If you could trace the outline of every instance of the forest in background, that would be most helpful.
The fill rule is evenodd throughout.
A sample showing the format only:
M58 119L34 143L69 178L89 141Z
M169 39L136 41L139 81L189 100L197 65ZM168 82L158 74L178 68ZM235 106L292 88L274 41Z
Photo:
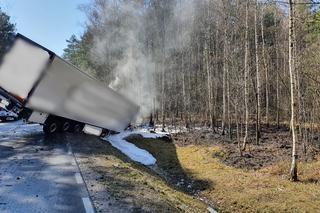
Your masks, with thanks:
M306 150L308 143L319 123L320 95L320 60L320 13L318 9L318 2L306 0L287 1L227 0L205 0L201 1L187 0L137 0L133 1L121 0L94 0L91 4L80 7L88 16L85 33L79 38L72 36L68 41L69 45L64 51L64 57L119 92L130 98L141 106L142 117L152 116L158 124L162 124L163 128L168 125L177 125L192 128L198 125L205 126L230 138L236 138L239 144L239 151L246 149L247 141L259 144L261 125L288 125L294 121L293 136L294 145L298 140ZM255 129L255 135L250 134L249 129ZM293 152L293 160L298 157Z
M164 209L166 205L183 211L186 207L195 212L203 212L208 205L222 212L242 212L259 211L274 212L319 211L320 155L319 102L320 13L317 1L306 1L202 0L92 0L92 3L79 7L88 17L84 34L79 37L71 36L63 57L105 84L125 95L141 106L141 121L148 122L151 116L157 124L157 130L162 127L172 135L168 138L144 139L138 135L128 138L129 142L151 153L157 160L156 176L143 166L135 165L107 143L96 144L89 140L74 141L76 147L90 148L90 153L94 160L89 164L99 172L99 176L107 174L102 180L108 192L113 192L116 198L131 200L134 206ZM0 57L5 53L14 38L16 30L8 15L0 10ZM162 198L161 206L155 206L152 201ZM97 160L97 152L102 160Z
M88 14L89 20L86 31L81 38L72 37L68 40L69 44L65 51L64 57L107 84L121 90L136 88L134 100L138 99L148 106L151 113L154 109L166 118L179 117L188 122L195 120L206 122L215 128L221 120L228 125L243 117L245 110L245 81L248 84L250 118L255 119L257 97L257 73L259 73L261 111L262 121L266 123L275 123L287 121L290 116L290 90L288 66L288 18L285 7L273 2L255 5L253 1L231 1L227 2L221 1L115 1L97 0L94 4L83 8ZM298 76L300 118L310 122L317 117L319 89L316 84L320 81L318 68L320 17L315 7L306 4L296 6L296 16L297 26L295 31L297 43L295 51ZM246 42L248 46L247 67L245 67ZM246 9L248 9L248 28L246 28ZM248 80L245 80L245 69L248 69ZM136 97L145 93L150 93L145 97ZM257 21L253 16L257 13Z
M85 32L80 38L73 36L68 40L69 46L65 49L64 58L76 65L107 85L126 96L141 106L141 118L150 117L162 125L163 131L168 126L192 128L199 126L210 128L214 132L237 142L240 156L246 151L248 143L259 145L261 136L270 131L261 127L276 126L280 131L280 126L289 126L292 137L292 163L290 171L291 180L298 181L297 164L299 155L306 155L316 150L311 141L317 138L319 119L319 50L320 14L317 1L248 1L232 0L227 1L211 0L198 1L188 0L138 0L134 1L118 0L94 0L91 4L80 7L88 16ZM10 22L10 17L1 11L0 17L1 37L0 55L4 53L15 35L15 25Z

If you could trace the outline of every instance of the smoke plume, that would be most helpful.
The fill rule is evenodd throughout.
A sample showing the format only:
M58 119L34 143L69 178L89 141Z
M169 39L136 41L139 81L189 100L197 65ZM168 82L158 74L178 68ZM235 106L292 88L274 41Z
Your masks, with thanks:
M158 59L160 54L153 53L161 50L150 51L150 34L153 33L152 44L154 49L160 42L159 34L164 35L164 51L168 52L172 49L177 49L182 48L189 43L189 35L192 29L192 19L194 16L194 0L189 0L171 1L169 0L158 3L160 8L162 7L166 14L146 14L146 8L142 1L100 1L96 0L90 14L94 35L94 44L91 51L91 56L93 61L101 66L106 66L110 72L108 86L117 91L130 99L141 107L140 112L140 117L149 116L153 109L157 107L157 98L159 85L155 85L156 72L157 62L165 60ZM165 70L166 64L162 64L163 68L159 70ZM148 18L153 19L152 25ZM163 20L163 24L158 24ZM160 33L165 30L165 34Z

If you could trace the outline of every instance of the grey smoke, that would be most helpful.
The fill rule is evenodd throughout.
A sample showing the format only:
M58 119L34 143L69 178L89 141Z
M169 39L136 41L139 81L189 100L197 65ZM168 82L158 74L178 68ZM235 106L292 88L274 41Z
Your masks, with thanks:
M108 86L129 98L141 107L140 117L148 116L157 105L155 101L158 94L155 83L156 69L155 61L159 61L158 59L152 58L150 53L145 53L144 39L146 31L146 22L143 9L136 1L123 1L116 3L113 1L95 1L100 3L100 8L95 8L98 12L100 17L98 21L95 20L94 43L91 53L92 60L99 65L108 65L105 67L111 67L110 73L111 79ZM194 0L182 0L176 2L173 8L173 14L167 22L166 50L183 48L188 45L194 17Z

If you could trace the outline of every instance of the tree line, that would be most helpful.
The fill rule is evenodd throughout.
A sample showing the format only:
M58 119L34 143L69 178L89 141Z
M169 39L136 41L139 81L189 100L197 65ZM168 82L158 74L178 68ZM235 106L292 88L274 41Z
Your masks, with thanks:
M151 114L154 119L164 127L169 124L180 125L192 128L196 125L206 126L216 132L238 141L240 154L245 150L248 142L258 144L261 136L261 126L290 124L294 143L299 140L305 148L314 133L319 122L320 70L319 58L320 54L320 15L317 2L305 0L288 1L228 0L205 0L201 1L185 0L113 0L95 0L91 4L82 6L82 10L87 14L88 20L84 34L79 38L72 36L68 41L68 46L65 50L64 57L108 85L115 86L126 95L135 90L133 100L143 100L140 104L149 107L144 111ZM293 151L293 163L295 168L297 155ZM296 180L296 171L292 171L292 179ZM252 128L256 134L252 135Z
M16 29L15 28L15 24L11 22L10 18L9 14L8 16L5 12L3 12L0 7L0 58L2 58L8 47L11 43L14 38Z
M201 1L185 0L95 0L91 3L80 7L88 16L84 34L78 38L73 35L68 41L68 45L64 52L64 58L76 65L107 85L112 87L145 107L143 116L149 115L164 127L171 124L193 128L197 125L205 126L226 137L238 141L240 155L245 150L249 142L258 144L263 130L261 126L275 125L279 127L285 124L290 126L293 142L291 176L292 180L297 180L297 159L296 146L301 145L305 152L319 125L320 68L319 62L320 52L320 15L317 1L305 0L274 1L240 0L205 0ZM15 26L8 15L0 10L0 57L4 54L15 35Z

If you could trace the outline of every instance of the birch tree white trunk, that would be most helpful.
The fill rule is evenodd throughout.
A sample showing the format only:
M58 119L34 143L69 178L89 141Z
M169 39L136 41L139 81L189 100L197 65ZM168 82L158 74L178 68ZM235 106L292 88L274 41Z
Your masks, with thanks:
M291 104L291 118L292 140L292 159L290 171L290 177L292 181L296 181L298 180L297 171L297 160L296 145L297 141L296 130L296 96L295 91L296 87L295 82L295 72L294 59L295 61L294 52L295 43L294 32L294 0L289 0L289 66L290 82Z
M247 0L246 5L246 13L245 40L245 61L244 80L245 99L245 134L243 142L243 148L241 148L245 151L248 138L248 134L249 116L249 110L248 106L249 98L249 81L248 83L249 75L249 69L248 64L249 50L248 31L249 31L248 20L249 1L250 0Z

